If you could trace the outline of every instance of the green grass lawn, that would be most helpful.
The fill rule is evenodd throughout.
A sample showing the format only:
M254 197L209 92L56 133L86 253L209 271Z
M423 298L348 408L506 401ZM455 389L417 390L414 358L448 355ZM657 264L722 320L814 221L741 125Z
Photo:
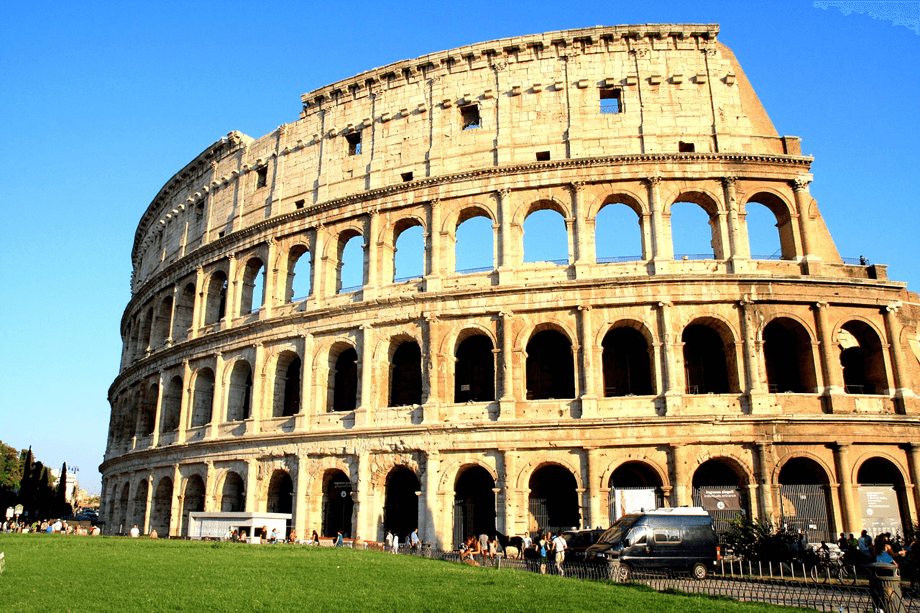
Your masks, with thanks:
M596 613L618 610L655 613L732 612L747 613L790 610L695 596L659 594L643 588L558 578L505 569L477 568L457 563L386 554L381 552L280 545L257 545L50 535L0 535L0 551L5 551L6 569L0 577L0 610L4 613L37 612L93 612L216 611L223 612L316 611L321 613L387 611L474 611L478 613L505 611L588 611Z

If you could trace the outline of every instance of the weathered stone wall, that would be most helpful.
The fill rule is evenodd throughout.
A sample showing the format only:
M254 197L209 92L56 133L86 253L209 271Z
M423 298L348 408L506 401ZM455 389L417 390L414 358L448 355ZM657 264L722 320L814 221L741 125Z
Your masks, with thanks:
M860 530L859 483L888 483L896 489L904 521L915 521L918 498L918 300L880 267L841 260L808 188L810 163L795 137L779 137L731 52L716 41L715 25L644 25L566 31L483 43L379 68L304 95L302 117L257 140L235 132L210 147L165 185L139 222L133 253L132 297L122 318L123 368L110 389L112 416L105 462L103 504L110 532L135 523L180 535L189 510L220 510L224 501L245 500L245 510L276 510L287 495L299 535L319 528L331 478L341 474L350 482L353 515L346 532L370 540L382 539L393 475L404 469L417 478L418 522L425 539L448 547L456 535L455 496L461 476L480 466L480 495L493 497L496 529L511 534L535 528L546 467L570 475L559 495L574 500L576 524L608 524L611 490L629 482L654 487L663 505L693 504L693 487L722 484L743 488L746 512L779 521L784 515L782 488L806 465L807 483L827 489L828 532ZM565 263L524 262L523 225L529 214L553 210L565 221L568 257ZM709 217L712 252L701 259L673 253L671 207L680 202L696 203ZM642 253L609 261L596 258L596 219L605 206L627 206L637 222L619 231L637 237ZM476 216L490 220L493 267L475 273L456 270L457 227ZM756 259L749 250L746 206L764 205L775 215L781 259ZM420 226L425 252L422 278L394 281L394 252L401 232ZM492 396L463 400L464 342L472 338L489 348L475 363ZM417 346L418 401L390 407L394 388L406 383L397 352ZM363 286L342 293L342 249L354 235L363 239ZM570 370L571 388L543 391L540 381ZM618 97L619 113L602 112L602 90ZM309 296L294 296L293 286L309 276ZM551 351L533 345L545 332L557 343ZM616 387L633 376L641 385L635 394ZM353 384L350 407L335 404ZM463 127L473 108L479 125Z

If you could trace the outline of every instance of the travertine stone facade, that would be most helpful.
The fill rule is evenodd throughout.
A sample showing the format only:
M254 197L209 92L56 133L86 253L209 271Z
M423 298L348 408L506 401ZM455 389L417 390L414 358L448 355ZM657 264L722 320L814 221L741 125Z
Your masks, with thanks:
M892 486L904 521L916 521L920 492L918 297L885 276L885 268L841 260L809 190L811 158L802 156L798 137L778 135L733 54L718 41L716 25L683 24L600 27L497 40L434 54L373 70L303 95L301 118L257 139L234 132L208 148L167 183L142 216L134 241L132 295L121 323L124 346L121 371L109 391L112 415L103 473L103 507L109 533L132 526L181 536L190 511L288 511L300 536L316 529L379 541L387 527L403 534L418 524L424 539L449 548L462 533L491 527L514 535L536 527L609 524L616 491L649 487L662 505L689 505L705 486L734 487L745 513L791 523L789 492L801 485L821 490L825 532L861 529L860 483ZM527 216L548 209L563 218L569 253L566 262L525 262L522 231ZM703 258L673 253L671 207L694 202L709 216L712 252ZM642 244L635 257L597 258L596 219L607 206L626 208L637 222L615 230ZM764 260L750 253L745 211L763 205L775 215L781 258ZM493 252L493 267L457 272L458 227L483 217L491 228L475 248ZM406 281L394 278L397 239L418 226L424 243L424 275ZM342 289L344 247L356 236L363 251L363 285Z

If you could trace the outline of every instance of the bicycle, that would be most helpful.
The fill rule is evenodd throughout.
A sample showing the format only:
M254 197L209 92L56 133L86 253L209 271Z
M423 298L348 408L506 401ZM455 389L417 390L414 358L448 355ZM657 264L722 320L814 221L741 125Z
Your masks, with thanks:
M851 564L846 564L843 560L841 556L833 557L827 553L819 554L819 561L810 569L810 577L813 582L825 584L832 578L845 585L855 585L857 580L856 567Z

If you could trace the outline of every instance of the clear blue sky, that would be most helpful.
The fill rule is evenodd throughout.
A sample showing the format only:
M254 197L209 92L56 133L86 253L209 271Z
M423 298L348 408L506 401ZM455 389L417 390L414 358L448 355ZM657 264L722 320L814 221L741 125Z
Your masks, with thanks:
M130 250L139 217L165 182L206 147L234 129L257 138L299 117L300 94L371 68L440 50L492 39L578 27L657 22L715 22L721 25L720 40L733 49L780 133L801 136L804 152L815 156L813 191L841 255L889 264L890 276L920 291L920 210L914 200L920 192L919 36L907 28L860 14L814 8L811 0L776 2L547 2L540 0L372 3L348 2L13 2L4 7L0 48L0 207L0 257L8 275L0 290L0 440L19 449L31 445L38 459L51 466L77 465L81 484L97 493L108 424L107 390L117 373L121 348L118 322L129 298Z

